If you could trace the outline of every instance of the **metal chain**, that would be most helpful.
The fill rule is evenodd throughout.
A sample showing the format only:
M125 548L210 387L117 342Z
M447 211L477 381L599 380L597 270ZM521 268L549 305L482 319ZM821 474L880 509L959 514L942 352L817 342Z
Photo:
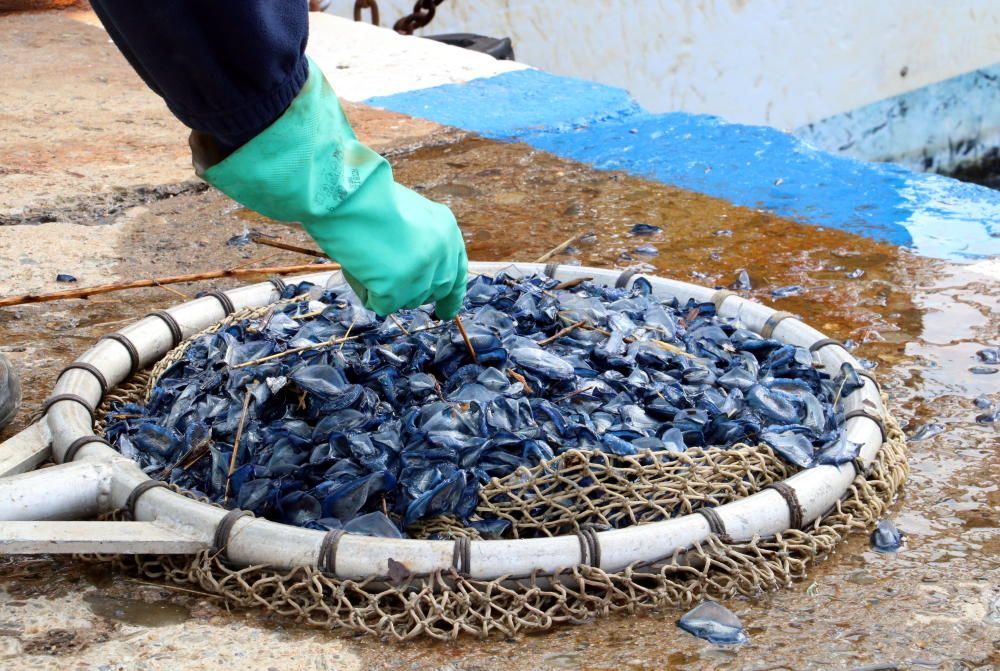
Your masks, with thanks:
M429 24L435 15L437 6L441 4L444 0L417 0L412 13L401 18L394 24L393 29L398 33L406 35L412 35L414 31Z
M370 9L370 22L377 27L380 23L380 18L379 9L376 0L355 0L353 15L355 21L363 21L363 9Z

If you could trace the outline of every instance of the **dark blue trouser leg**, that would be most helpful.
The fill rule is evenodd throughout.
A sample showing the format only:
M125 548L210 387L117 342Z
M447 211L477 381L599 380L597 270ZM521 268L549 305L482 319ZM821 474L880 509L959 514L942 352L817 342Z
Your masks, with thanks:
M223 145L234 149L257 135L282 114L299 91L309 74L304 52L308 34L308 3L304 0L91 0L91 4L118 48L151 89L161 96L175 116L190 128L212 135Z

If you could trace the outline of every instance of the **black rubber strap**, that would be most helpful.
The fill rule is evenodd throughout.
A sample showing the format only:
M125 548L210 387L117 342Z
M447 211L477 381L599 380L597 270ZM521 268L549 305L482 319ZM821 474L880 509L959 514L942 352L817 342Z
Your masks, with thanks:
M601 550L596 530L589 528L581 528L576 534L580 544L580 551L581 555L580 564L590 566L596 568L600 568L601 558Z
M561 264L554 262L546 264L543 270L543 274L551 278L555 279L555 275L557 271Z
M770 483L765 489L771 489L777 492L785 501L789 509L790 523L790 528L797 529L801 529L804 521L803 511L794 488L784 482L778 482Z
M625 271L620 274L616 280L615 284L615 288L626 288L629 282L633 277L638 274L634 271Z
M171 333L174 348L180 344L183 339L183 333L176 319L166 310L157 310L145 315L148 317L156 317L163 321L167 326Z
M217 290L213 290L205 293L205 297L213 297L219 302L223 309L227 317L235 312L235 307L228 295L221 291Z
M829 338L825 338L817 341L808 347L810 353L814 353L823 348L830 345L836 345L842 347L844 347L842 342L838 340Z
M90 416L93 425L95 414L95 409L83 398L75 394L59 394L50 397L45 401L42 407L43 416L54 404L65 401L71 401L77 403L86 409Z
M112 448L109 441L99 436L93 435L86 435L78 438L71 442L65 451L62 459L62 463L67 463L73 460L79 450L85 445L93 443L100 443Z
M453 552L452 565L457 572L462 575L468 575L471 569L471 540L467 537L459 537L455 539Z
M284 292L287 287L286 282L282 278L278 277L273 277L268 280L275 288L280 296Z
M334 529L327 532L324 536L320 545L317 565L321 572L336 576L336 557L339 544L341 537L346 533L341 529Z
M859 417L865 417L876 423L881 433L883 444L887 438L887 434L884 421L881 417L870 413L862 409L856 409L845 414L845 422L851 419Z
M861 377L866 379L870 381L875 387L878 392L881 393L881 389L880 385L874 376L867 372L859 369L855 368L856 373Z
M98 340L112 340L122 345L127 350L130 360L130 365L129 378L139 370L140 364L138 351L132 341L126 336L120 333L111 333L103 336Z
M721 311L722 305L727 298L731 296L738 296L740 295L736 292L724 289L714 291L710 300L716 307L716 311Z
M150 490L156 488L169 486L165 481L149 479L140 483L128 494L124 507L124 510L130 519L135 519L135 507L140 497Z
M75 361L66 366L59 374L57 380L70 370L82 370L91 373L100 385L102 397L106 395L109 389L106 377L97 367L90 363Z
M723 521L716 511L712 508L699 508L696 512L704 517L708 523L711 531L715 535L724 543L731 544L732 540L726 529Z
M236 522L244 516L249 516L253 517L253 513L245 510L235 509L229 511L220 521L215 531L213 539L213 552L225 555L231 532Z
M760 332L761 337L766 339L771 338L775 329L780 322L786 319L796 317L792 313L781 311L776 311L767 319Z

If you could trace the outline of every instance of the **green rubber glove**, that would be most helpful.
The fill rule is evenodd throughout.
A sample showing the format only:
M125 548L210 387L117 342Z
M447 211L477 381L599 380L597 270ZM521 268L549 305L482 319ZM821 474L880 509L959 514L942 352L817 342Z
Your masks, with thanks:
M460 310L466 291L467 258L463 238L451 211L394 182L389 162L357 140L331 87L316 64L310 60L310 77L284 114L268 128L220 162L200 172L202 178L247 207L275 220L300 222L325 252L342 265L345 277L367 307L384 316L396 310L434 302L439 319L451 319Z

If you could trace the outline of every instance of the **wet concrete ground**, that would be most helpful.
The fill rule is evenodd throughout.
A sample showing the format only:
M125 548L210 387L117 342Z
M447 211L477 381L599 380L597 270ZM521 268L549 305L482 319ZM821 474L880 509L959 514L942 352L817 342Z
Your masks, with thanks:
M676 629L677 612L602 619L586 625L508 640L397 644L315 631L255 611L230 613L216 599L137 582L136 578L62 558L0 559L0 660L4 668L177 668L568 669L991 669L1000 666L999 428L975 422L977 395L1000 404L1000 375L972 375L976 349L1000 340L1000 269L997 262L957 266L925 259L848 234L797 224L696 194L612 173L602 173L517 145L500 145L362 108L351 108L352 120L392 158L399 180L453 207L466 235L472 260L531 260L576 233L594 232L598 238L558 257L560 262L610 267L642 266L646 271L714 286L727 286L746 268L755 297L800 315L832 337L854 340L857 355L870 360L908 434L931 422L943 425L943 434L910 444L911 475L893 515L909 541L899 556L877 556L856 536L814 569L808 580L778 592L726 603L748 624L751 642L738 648L716 648ZM0 17L0 59L29 68L40 47L57 47L94 66L67 74L53 64L15 82L5 97L19 102L0 116L0 183L8 199L0 203L0 294L55 288L55 271L73 273L82 285L213 268L304 262L301 256L264 248L225 246L225 241L248 227L308 245L301 229L266 221L213 191L188 187L183 130L145 92L96 29L61 15ZM62 367L101 335L156 308L168 306L210 286L201 284L0 310L0 345L23 373L27 413L38 407ZM82 144L78 152L33 163L50 132ZM71 75L76 83L73 102L47 115L48 91ZM99 100L111 97L148 115L134 124L106 113ZM663 233L640 239L626 234L632 224L642 222L663 226ZM797 283L806 289L801 296L772 301L770 290ZM138 124L129 143L110 152L106 142ZM637 254L639 245L655 245L658 256Z

